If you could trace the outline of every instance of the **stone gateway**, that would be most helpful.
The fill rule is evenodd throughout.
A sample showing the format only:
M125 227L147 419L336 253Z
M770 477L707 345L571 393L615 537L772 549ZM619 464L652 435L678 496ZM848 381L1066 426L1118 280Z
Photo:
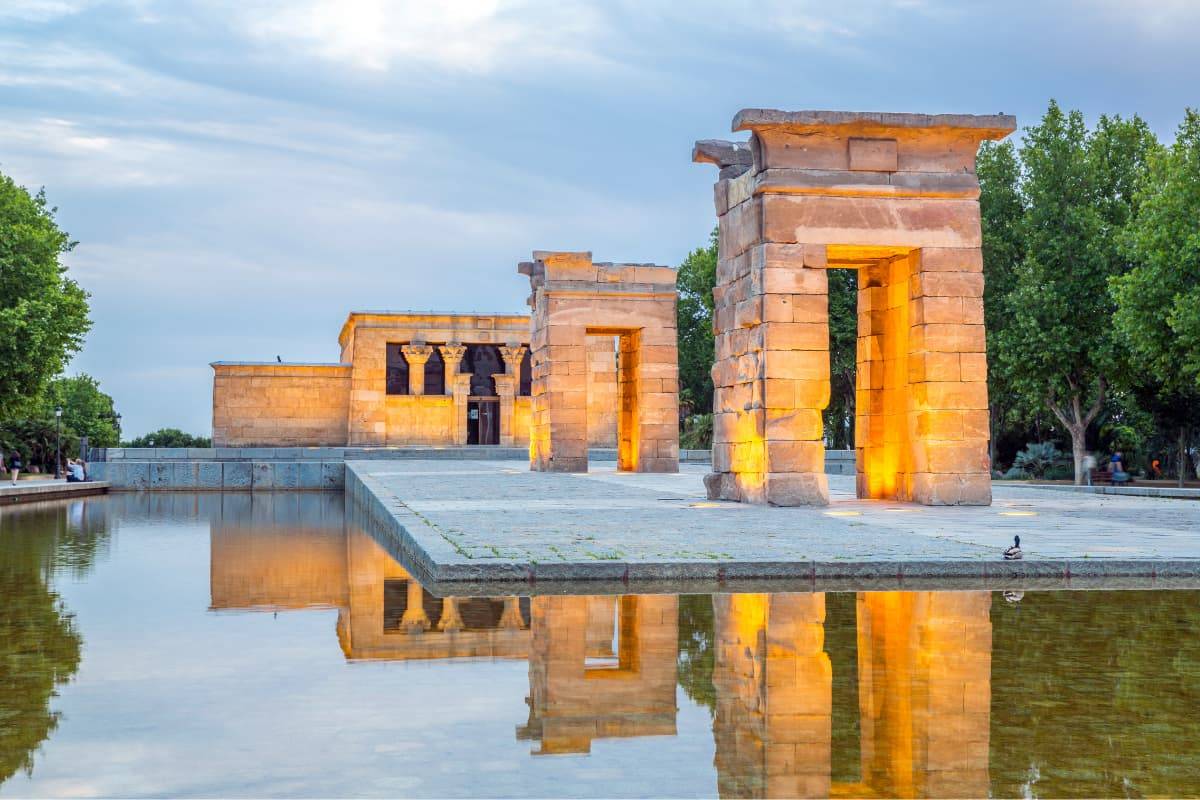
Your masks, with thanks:
M855 269L859 275L856 397L857 490L859 497L909 500L930 505L991 503L980 215L975 160L980 141L1003 138L1015 129L1014 116L927 115L745 109L734 116L733 131L751 131L750 142L696 142L692 158L721 168L714 195L720 235L713 325L716 333L713 468L707 482L710 498L780 505L827 504L822 414L830 399L827 269Z

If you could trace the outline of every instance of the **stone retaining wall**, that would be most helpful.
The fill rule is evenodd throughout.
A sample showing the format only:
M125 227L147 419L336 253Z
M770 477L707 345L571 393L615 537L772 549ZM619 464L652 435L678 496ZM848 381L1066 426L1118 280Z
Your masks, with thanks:
M346 460L476 459L497 460L523 460L527 458L527 449L490 446L446 448L111 448L93 453L95 459L88 465L93 480L106 481L115 491L290 491L339 490L344 488L344 464ZM855 474L854 451L828 451L825 470L830 474ZM680 450L680 462L710 464L711 454L709 450ZM616 462L616 449L591 449L589 459L595 463Z

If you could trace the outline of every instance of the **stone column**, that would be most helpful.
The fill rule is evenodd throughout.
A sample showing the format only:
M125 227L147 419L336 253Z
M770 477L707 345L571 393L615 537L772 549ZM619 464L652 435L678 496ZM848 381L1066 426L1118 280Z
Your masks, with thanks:
M467 427L468 401L470 390L471 374L454 374L453 393L454 417L455 421L454 440L455 444L461 446L467 444Z
M402 346L401 350L408 364L409 370L409 394L414 395L424 395L424 372L426 363L432 354L432 347L428 345L415 343Z
M446 632L462 631L465 627L457 602L458 598L454 597L447 597L443 599L442 612L437 626L438 630Z
M519 597L515 596L509 596L504 598L504 607L499 624L500 628L515 629L523 629L525 626L525 621L521 614L519 604Z
M494 373L493 375L499 400L500 427L499 436L499 442L501 446L512 446L514 441L514 400L516 388L516 376L508 373Z
M505 363L506 374L514 376L519 385L520 368L526 348L518 343L511 342L498 348Z
M452 342L438 347L443 359L445 370L444 386L447 394L453 394L456 379L462 361L465 355L465 346L456 342Z
M419 633L429 630L431 622L425 611L424 604L423 589L420 584L413 580L409 580L407 587L407 604L400 623L401 630L406 633Z

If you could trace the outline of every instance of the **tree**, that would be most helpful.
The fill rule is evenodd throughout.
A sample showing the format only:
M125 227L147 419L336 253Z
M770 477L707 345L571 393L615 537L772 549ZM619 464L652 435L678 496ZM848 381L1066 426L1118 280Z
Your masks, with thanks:
M1158 405L1156 417L1169 419L1177 431L1177 476L1181 486L1185 478L1187 446L1191 435L1190 428L1200 406L1200 114L1189 108L1172 147L1155 155L1137 197L1141 200L1122 237L1122 252L1135 264L1126 274L1113 277L1110 282L1116 303L1115 324L1137 362L1147 404Z
M851 269L829 269L828 274L828 314L830 337L830 401L822 416L829 445L836 449L854 449L858 320L857 306L858 286L858 271Z
M679 382L681 400L689 400L696 412L707 413L712 411L713 387L711 372L714 360L713 306L713 291L716 281L717 247L717 231L713 230L708 246L693 250L682 262L677 273L678 300L677 307Z
M207 448L212 446L211 438L191 435L176 428L164 428L149 433L125 443L126 447L140 448L149 447L192 448Z
M53 420L55 407L63 408L62 425L76 436L87 436L90 446L101 447L117 446L118 434L116 426L116 414L112 397L100 390L99 381L83 373L74 377L61 376L51 381L42 397L38 414L40 418Z
M12 417L26 404L38 397L50 379L61 372L70 356L79 351L89 327L87 295L67 274L59 259L75 245L54 221L56 209L48 207L43 190L33 196L0 173L0 417Z
M1006 299L1013 288L1017 269L1024 257L1024 243L1021 226L1026 209L1021 190L1021 167L1014 144L1010 141L998 142L984 142L978 153L976 170L980 184L980 205L983 238L982 247L985 279L984 306L988 352L989 412L992 435L989 442L990 458L993 469L997 468L997 443L1006 427L1013 409L1010 395L1006 390L1005 361L1000 355L1003 343L1001 332L1005 330L1008 319Z
M1054 414L1071 438L1076 484L1082 484L1087 430L1103 409L1109 385L1120 362L1112 326L1113 303L1107 287L1109 278L1125 269L1125 263L1117 249L1118 234L1132 212L1134 185L1156 143L1141 119L1101 118L1094 134L1089 134L1079 111L1064 113L1053 100L1039 125L1027 129L1020 153L1025 176L1023 189L1026 205L1020 227L1025 252L1013 275L1013 285L1003 304L1008 318L1000 335L999 355L1010 394L1027 407L1045 406Z

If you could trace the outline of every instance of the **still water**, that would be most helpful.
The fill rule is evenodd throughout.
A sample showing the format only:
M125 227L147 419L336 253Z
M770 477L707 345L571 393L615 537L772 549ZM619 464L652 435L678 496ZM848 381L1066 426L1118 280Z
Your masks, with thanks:
M346 520L341 495L142 495L120 495L5 509L0 517L0 796L720 796L724 797L1193 796L1200 794L1200 596L1195 592L891 592L437 598L419 586L374 538Z

